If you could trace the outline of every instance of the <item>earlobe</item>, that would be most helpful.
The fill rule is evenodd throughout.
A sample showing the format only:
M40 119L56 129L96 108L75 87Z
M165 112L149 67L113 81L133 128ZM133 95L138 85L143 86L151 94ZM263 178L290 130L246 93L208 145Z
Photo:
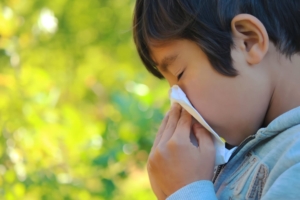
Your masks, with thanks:
M263 24L255 17L251 15L247 14L239 14L232 19L231 26L233 35L237 42L236 46L243 51L247 61L251 65L259 64L266 54L268 50L269 46L269 38L266 30Z

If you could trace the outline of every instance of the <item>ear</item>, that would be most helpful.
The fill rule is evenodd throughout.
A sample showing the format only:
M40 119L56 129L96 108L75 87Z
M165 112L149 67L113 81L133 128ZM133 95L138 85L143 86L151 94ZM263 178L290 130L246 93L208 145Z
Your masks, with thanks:
M269 38L266 30L263 24L255 17L251 15L247 14L239 14L232 19L231 26L232 31L233 35L236 40L236 47L240 48L244 53L246 60L250 65L254 65L260 63L266 54L268 50L269 46Z

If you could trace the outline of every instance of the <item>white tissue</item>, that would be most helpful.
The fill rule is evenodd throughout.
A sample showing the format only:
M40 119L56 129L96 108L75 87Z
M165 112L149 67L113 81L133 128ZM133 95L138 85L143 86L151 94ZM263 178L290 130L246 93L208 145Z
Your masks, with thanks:
M235 148L233 148L229 150L225 148L225 144L215 131L211 128L203 118L198 112L191 104L184 93L179 86L175 85L170 89L170 96L171 104L175 102L179 104L187 111L205 128L213 135L214 141L214 145L216 150L215 161L215 166L223 164L227 162ZM193 137L193 134L191 135L192 143L195 144L195 137Z

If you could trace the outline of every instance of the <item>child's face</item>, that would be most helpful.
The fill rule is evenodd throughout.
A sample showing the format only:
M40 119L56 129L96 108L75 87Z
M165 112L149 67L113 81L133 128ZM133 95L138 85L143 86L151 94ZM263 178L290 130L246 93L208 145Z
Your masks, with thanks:
M158 64L158 68L170 85L179 85L193 105L215 131L230 144L237 145L248 136L255 133L262 124L268 107L270 92L269 76L267 71L264 66L258 65L252 66L247 63L245 59L245 52L239 50L239 48L233 49L231 53L234 61L233 64L239 75L235 77L231 77L225 76L217 72L211 65L206 56L196 43L188 40L177 40L158 46L153 46L151 49L153 59ZM169 63L166 69L161 65L163 60ZM163 59L168 56L170 59Z

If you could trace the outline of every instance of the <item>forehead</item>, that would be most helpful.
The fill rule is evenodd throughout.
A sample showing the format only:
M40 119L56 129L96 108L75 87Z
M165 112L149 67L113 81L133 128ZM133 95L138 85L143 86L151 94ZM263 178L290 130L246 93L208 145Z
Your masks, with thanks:
M188 43L190 43L186 40L171 40L173 41L163 42L165 43L158 42L152 43L150 46L150 55L152 59L157 67L163 70L166 66L167 65L176 60L179 55L182 56L184 51L185 52L188 48Z
M157 42L155 41L150 43L149 47L150 49L150 54L153 60L156 62L160 61L161 59L169 54L169 55L179 51L180 49L183 45L184 40L170 40L172 41L162 42Z
M150 47L150 55L156 66L160 71L166 71L167 67L176 61L178 61L178 57L180 57L179 59L181 60L192 59L192 55L198 54L201 49L194 41L183 39L179 40L174 40L162 43L160 42L154 42Z

